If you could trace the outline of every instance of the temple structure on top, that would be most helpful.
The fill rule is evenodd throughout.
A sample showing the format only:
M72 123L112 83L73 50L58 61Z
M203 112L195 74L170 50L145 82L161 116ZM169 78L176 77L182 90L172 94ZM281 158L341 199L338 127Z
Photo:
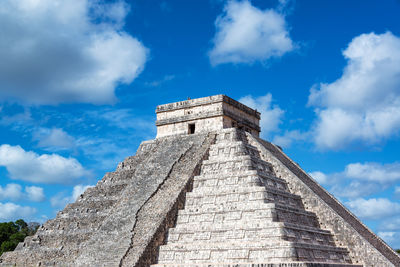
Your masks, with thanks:
M259 125L260 113L256 110L252 109L225 95L216 95L206 97L188 100L172 103L157 106L156 110L157 116L156 127L157 125L157 138L170 135L189 134L214 131L226 128L235 128L242 129L258 137L261 130Z

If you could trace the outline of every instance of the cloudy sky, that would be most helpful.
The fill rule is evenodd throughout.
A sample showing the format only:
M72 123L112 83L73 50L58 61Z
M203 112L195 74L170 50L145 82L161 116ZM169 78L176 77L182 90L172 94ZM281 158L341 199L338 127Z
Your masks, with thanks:
M22 219L42 222L55 216L56 212L72 201L89 186L93 186L108 171L114 171L118 162L135 153L140 141L155 138L155 109L157 105L186 99L218 94L226 94L262 112L262 137L283 147L284 151L394 248L400 248L400 23L400 1L346 0L328 1L260 0L246 1L203 0L181 1L29 0L2 0L0 7L0 221Z

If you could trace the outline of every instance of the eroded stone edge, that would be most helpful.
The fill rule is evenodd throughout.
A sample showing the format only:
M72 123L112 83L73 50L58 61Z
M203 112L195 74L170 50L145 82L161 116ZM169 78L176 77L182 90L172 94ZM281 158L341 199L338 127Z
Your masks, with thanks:
M262 150L264 156L269 157L268 161L275 164L274 169L283 174L292 174L297 180L292 178L289 184L294 193L300 195L304 201L309 201L309 203L305 203L306 208L315 213L320 221L333 232L338 239L349 248L352 258L356 258L359 263L363 263L367 266L400 266L400 258L396 252L370 230L360 221L346 208L328 192L310 177L280 149L271 143L248 134L249 137L261 145L257 147ZM342 220L340 228L334 222L339 218ZM331 214L333 212L336 216L325 217L324 215ZM357 236L349 236L350 232L355 232ZM362 240L356 240L358 235L364 242L359 242ZM310 201L311 196L309 191L312 191L312 200ZM320 203L311 203L315 200ZM369 261L374 257L374 262ZM280 177L286 179L288 177ZM296 182L295 186L292 182ZM283 171L282 167L286 168Z

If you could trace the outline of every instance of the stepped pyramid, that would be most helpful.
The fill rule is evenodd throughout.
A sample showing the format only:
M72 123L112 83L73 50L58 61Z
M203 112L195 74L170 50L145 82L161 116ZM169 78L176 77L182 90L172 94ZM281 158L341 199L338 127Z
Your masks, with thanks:
M331 195L319 185L277 147L259 138L259 125L260 113L224 95L219 95L157 106L157 139L142 142L135 156L129 157L119 164L115 172L107 173L96 186L85 191L74 204L70 204L53 219L46 222L33 237L28 237L12 252L4 253L0 259L0 266L174 266L301 267L400 266L400 257Z
M263 160L257 147L257 141L251 138L251 134L233 128L222 130L218 133L216 143L211 146L208 160L203 161L200 175L194 177L193 191L186 194L186 201L184 209L179 211L176 226L169 230L167 244L160 247L159 264L152 266L193 266L197 263L216 265L224 263L233 265L249 263L253 264L303 262L340 263L340 266L362 266L352 265L347 248L336 246L330 231L322 230L315 213L306 211L304 207L300 196L290 193L287 182L276 175L272 164Z

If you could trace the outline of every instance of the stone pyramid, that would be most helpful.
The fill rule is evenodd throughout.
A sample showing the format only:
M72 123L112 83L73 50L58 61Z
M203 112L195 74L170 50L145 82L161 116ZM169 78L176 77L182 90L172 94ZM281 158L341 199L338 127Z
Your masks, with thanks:
M263 160L259 148L260 144L247 133L233 128L222 130L218 133L216 143L210 147L208 160L203 161L200 175L194 177L192 192L186 193L186 201L184 209L179 211L176 226L169 230L168 237L166 244L161 246L158 260L159 264L152 266L191 266L195 264L206 264L214 266L223 264L253 264L303 262L340 263L340 266L362 266L360 265L351 265L348 248L336 246L331 232L321 229L316 213L306 211L304 207L300 196L290 193L287 181L277 176L271 163Z
M87 189L74 204L70 204L53 219L46 222L33 237L29 237L12 252L5 253L0 257L1 266L215 266L301 267L400 266L400 257L386 244L363 224L350 212L292 161L276 146L259 138L259 113L224 95L219 95L157 106L157 139L142 142L136 154L119 164L116 171L105 175L94 188Z

